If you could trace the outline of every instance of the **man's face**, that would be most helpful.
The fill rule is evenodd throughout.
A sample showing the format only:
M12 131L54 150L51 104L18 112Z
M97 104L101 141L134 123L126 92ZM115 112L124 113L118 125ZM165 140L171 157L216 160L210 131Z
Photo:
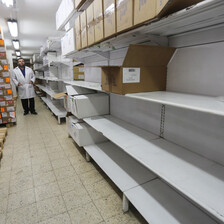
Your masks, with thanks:
M25 65L25 63L23 59L19 59L18 62L18 66L20 67L24 67Z

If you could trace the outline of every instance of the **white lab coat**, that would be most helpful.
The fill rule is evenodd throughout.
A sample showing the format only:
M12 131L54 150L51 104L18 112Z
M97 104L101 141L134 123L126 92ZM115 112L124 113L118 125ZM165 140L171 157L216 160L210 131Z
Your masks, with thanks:
M19 68L20 67L17 67L13 70L12 75L12 79L16 86L18 86L18 93L19 98L22 99L27 99L35 97L35 93L34 89L33 84L29 84L30 81L35 82L35 76L32 69L26 66L25 67L25 79L23 75L23 74ZM18 85L20 82L22 85L23 86L19 86Z

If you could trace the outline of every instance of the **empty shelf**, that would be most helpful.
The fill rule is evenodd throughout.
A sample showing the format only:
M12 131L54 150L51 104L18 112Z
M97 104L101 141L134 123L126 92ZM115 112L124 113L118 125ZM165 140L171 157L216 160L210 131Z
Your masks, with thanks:
M107 143L102 143L94 145L86 146L84 148L93 159L110 178L119 188L123 192L144 183L157 177L153 174L146 168L138 162L128 155L115 145L110 142L105 142Z
M180 195L167 185L160 180L156 179L142 185L129 190L124 193L129 200L150 224L162 224L166 223L173 224L215 224L216 222Z
M134 98L153 102L176 107L192 110L208 113L218 115L224 116L224 97L212 97L197 95L185 94L181 93L169 92L157 91L159 92L150 92L140 93L130 94L126 94L126 96Z

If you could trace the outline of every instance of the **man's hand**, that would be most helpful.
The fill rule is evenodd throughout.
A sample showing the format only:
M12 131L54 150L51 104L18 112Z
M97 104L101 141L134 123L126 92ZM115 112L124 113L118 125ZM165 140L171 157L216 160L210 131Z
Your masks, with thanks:
M32 80L31 82L30 80L29 84L33 84Z
M22 82L21 84L19 81L18 86L22 86Z

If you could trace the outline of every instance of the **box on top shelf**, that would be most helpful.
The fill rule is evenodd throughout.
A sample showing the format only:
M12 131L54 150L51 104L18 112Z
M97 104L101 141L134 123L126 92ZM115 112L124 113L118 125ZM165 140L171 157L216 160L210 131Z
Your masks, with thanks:
M85 0L75 0L75 8L78 9L87 1Z
M117 32L123 31L128 29L132 28L133 24L133 20L134 16L133 17L134 11L134 1L130 0L117 0L116 8L117 14L116 16L117 20Z
M95 39L94 26L94 14L93 3L87 8L86 12L87 18L87 22L88 38L88 45L91 45L95 43Z
M158 16L160 18L168 15L183 9L198 3L203 1L205 0L189 0L185 1L175 0L156 0L156 13Z
M94 3L94 13L95 29L95 42L101 41L104 37L104 27L103 10L103 0L94 0L93 5Z
M134 3L134 25L136 25L146 21L152 19L156 16L156 0L143 0L145 1L139 0L135 0ZM159 2L161 2L160 0Z
M77 118L81 119L94 116L100 115L104 115L109 114L109 97L107 94L103 93L98 93L94 94L82 95L72 97L72 106L71 110L72 114L76 116Z
M105 38L112 36L115 34L116 34L116 9L115 11L116 4L116 0L104 0L103 4L104 8L104 32Z
M84 48L88 46L88 41L87 32L87 28L86 13L86 9L80 16L81 32L81 44L82 48Z
M78 16L75 21L75 40L76 50L80 50L82 48L81 39L81 27L80 20L80 16Z
M61 45L62 55L64 56L71 52L76 51L75 34L75 28L71 28L65 35L61 40Z
M123 62L122 66L108 66L102 67L102 89L106 91L115 93L119 94L123 94L141 92L157 91L166 90L166 83L167 65L175 51L175 48L167 47L144 45L130 45L126 55Z

